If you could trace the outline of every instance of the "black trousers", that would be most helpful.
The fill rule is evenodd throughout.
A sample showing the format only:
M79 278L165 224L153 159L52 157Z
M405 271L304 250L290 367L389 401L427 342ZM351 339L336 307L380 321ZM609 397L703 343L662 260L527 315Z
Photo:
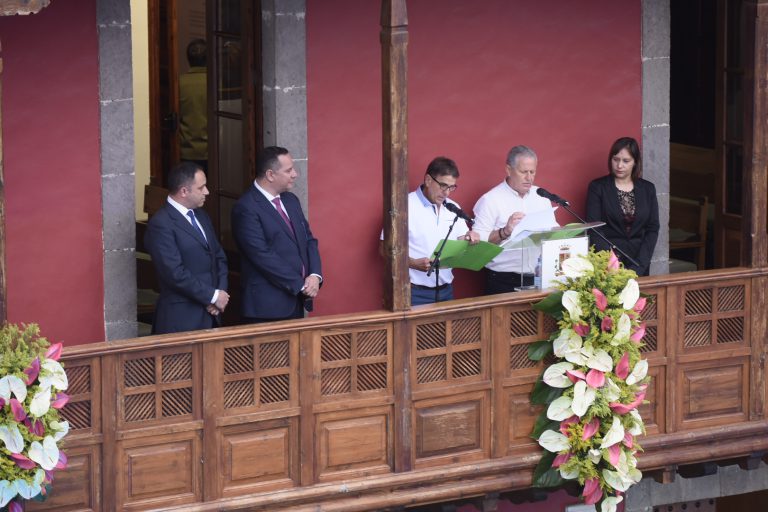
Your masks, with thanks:
M513 292L517 286L531 286L535 283L533 274L523 274L521 280L521 274L514 272L500 272L491 270L486 268L485 271L486 276L485 295L491 295L495 294Z

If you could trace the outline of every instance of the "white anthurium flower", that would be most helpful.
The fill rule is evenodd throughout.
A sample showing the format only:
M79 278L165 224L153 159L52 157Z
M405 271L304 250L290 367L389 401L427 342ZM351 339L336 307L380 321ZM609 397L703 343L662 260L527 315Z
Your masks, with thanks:
M597 464L601 459L602 458L602 454L600 450L598 449L590 449L588 453L588 458L593 464Z
M648 368L648 364L647 360L641 360L637 362L629 376L627 377L626 382L629 386L635 384L645 378L647 374Z
M550 403L547 412L547 418L554 421L562 421L574 415L574 413L571 407L572 399L566 396L561 396Z
M29 408L31 415L38 418L44 415L50 409L51 399L51 387L45 387L36 393L31 402Z
M631 480L627 478L623 478L618 472L606 469L601 472L606 483L614 489L622 492L626 492L626 491L632 484Z
M591 262L584 258L579 256L575 256L567 259L562 262L561 268L565 276L570 278L577 279L583 276L585 273L594 271L594 267Z
M604 499L601 504L601 512L616 512L617 508L617 505L623 501L623 496L609 496Z
M605 350L599 349L586 361L586 365L590 368L604 372L610 372L613 368L613 361L610 355Z
M578 478L579 472L578 468L567 469L561 466L559 469L560 474L563 479L569 480L573 480Z
M66 436L69 431L70 427L68 421L59 422L53 419L49 424L50 430L54 431L53 437L55 441L59 441L61 439Z
M14 480L14 485L18 494L25 499L31 499L38 495L41 491L41 487L39 483L35 483L29 484L26 480L20 479Z
M568 311L571 321L576 321L581 318L583 313L580 304L580 298L579 293L573 290L564 291L561 301L564 308Z
M44 470L39 468L35 471L35 474L33 482L39 485L44 481L46 476Z
M24 402L27 395L27 386L21 379L13 375L9 375L0 379L0 396L7 401L11 399L11 394L15 395L19 402Z
M625 433L624 428L618 416L614 416L612 425L608 432L604 436L600 446L601 449L608 448L619 442L621 442L624 438Z
M629 412L629 414L634 420L634 424L629 430L630 434L636 436L644 433L644 423L637 409L634 409Z
M65 371L59 362L45 358L41 365L42 374L39 379L41 387L49 387L53 386L56 390L63 391L67 389L68 385L68 380Z
M629 469L627 456L625 451L621 450L619 455L619 459L617 464L615 468L620 475L625 476L628 474Z
M634 467L629 470L628 474L628 478L634 483L639 483L642 479L642 472Z
M551 430L545 430L539 438L538 442L542 447L548 451L555 453L569 449L570 445L568 437L559 432Z
M621 301L622 305L625 310L632 310L640 296L639 287L637 281L634 279L629 279L627 283L622 291L619 295L619 300Z
M616 326L615 334L610 342L612 346L617 346L621 343L625 342L629 339L631 331L631 320L627 314L622 314L619 319Z
M555 355L560 358L564 357L566 352L577 346L580 348L582 344L582 339L576 332L571 329L562 329L559 335L553 342L553 351Z
M543 376L543 381L548 385L555 388L567 388L573 385L572 381L567 376L565 372L574 368L573 364L568 362L562 362L560 363L554 364L547 368Z
M579 380L574 387L574 394L573 401L571 406L573 413L582 418L586 413L589 407L594 403L596 396L596 390L588 386L585 381Z
M47 435L44 439L42 444L36 440L32 442L28 451L28 457L45 470L53 470L59 459L59 450L53 437Z
M24 448L24 440L16 424L13 424L9 427L5 425L0 426L0 438L4 443L6 448L12 453L17 454L21 453Z
M621 390L611 377L606 376L606 383L601 390L602 394L604 398L607 402L615 402L619 400L621 394Z
M0 507L5 507L17 494L16 487L12 483L7 480L0 480Z

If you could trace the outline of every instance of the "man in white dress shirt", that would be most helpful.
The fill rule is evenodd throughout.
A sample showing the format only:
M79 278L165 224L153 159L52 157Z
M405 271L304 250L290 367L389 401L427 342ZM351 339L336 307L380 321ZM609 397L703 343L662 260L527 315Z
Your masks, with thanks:
M505 180L482 196L474 206L475 220L474 228L483 240L496 244L501 244L510 237L516 225L529 213L547 210L551 216L551 226L557 225L549 200L536 194L537 187L533 185L537 170L537 155L530 147L520 145L512 148L507 155ZM537 247L524 249L506 249L486 265L486 295L510 292L521 285L528 286L533 285L535 267L541 251Z
M431 161L425 173L423 183L408 196L409 276L411 285L411 305L419 305L454 299L452 284L454 278L451 268L438 267L439 273L434 272L427 276L432 262L432 255L439 243L448 235L448 231L456 218L456 214L449 211L443 205L444 201L459 206L456 202L449 199L449 195L456 190L459 171L454 161L445 157L437 157ZM469 229L465 221L458 218L451 232L450 239L466 240L473 244L479 241L478 234Z

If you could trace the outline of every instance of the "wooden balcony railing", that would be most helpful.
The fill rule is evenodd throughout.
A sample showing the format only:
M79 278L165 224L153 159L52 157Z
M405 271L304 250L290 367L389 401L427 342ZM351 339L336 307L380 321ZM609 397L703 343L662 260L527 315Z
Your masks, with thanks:
M27 510L319 510L369 510L528 487L540 452L529 434L539 410L528 402L529 393L541 367L527 358L527 346L552 332L554 324L529 306L543 294L513 294L463 300L398 313L377 312L155 337L70 348L64 355L73 399L63 411L73 428L67 441L70 467L57 477L52 498ZM652 382L642 414L649 428L639 460L642 470L671 468L676 465L754 455L768 449L768 424L764 417L767 271L741 268L642 279L641 289L655 300L643 313L648 326L644 351L651 365Z

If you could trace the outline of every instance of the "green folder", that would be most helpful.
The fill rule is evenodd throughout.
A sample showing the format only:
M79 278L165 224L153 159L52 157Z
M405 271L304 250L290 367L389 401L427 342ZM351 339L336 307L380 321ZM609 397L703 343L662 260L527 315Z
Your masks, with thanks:
M460 240L447 240L441 256L440 263L440 268L464 268L477 271L482 269L485 265L499 254L504 249L497 245L482 241L471 246L468 241ZM440 245L439 243L433 252L433 259Z

